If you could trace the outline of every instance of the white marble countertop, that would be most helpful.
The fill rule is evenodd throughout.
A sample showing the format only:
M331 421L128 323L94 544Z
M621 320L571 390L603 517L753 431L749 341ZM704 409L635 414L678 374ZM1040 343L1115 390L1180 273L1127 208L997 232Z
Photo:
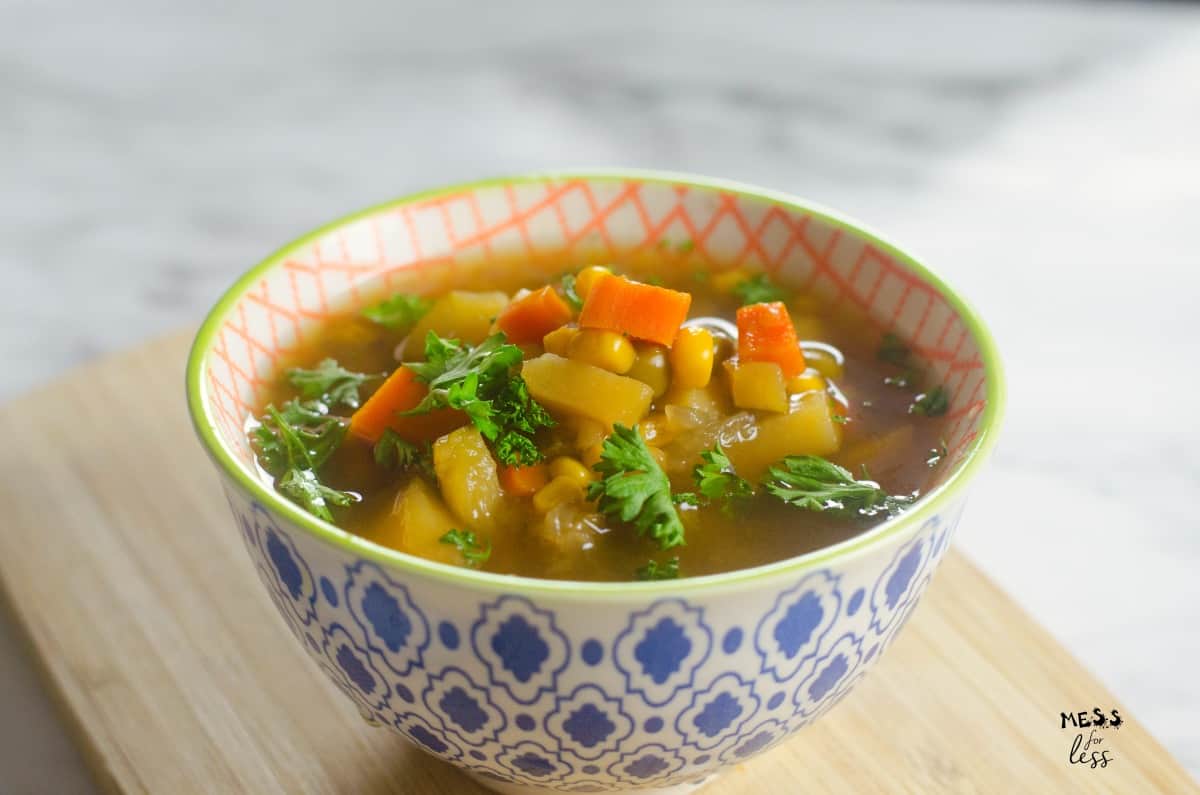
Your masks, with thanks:
M1170 4L899 4L798 8L763 1L698 12L692 3L520 4L402 8L394 2L297 3L210 15L199 6L55 1L0 7L0 344L0 399L12 396L78 363L197 320L235 275L296 234L346 211L419 188L483 176L562 166L623 165L691 171L755 182L805 195L857 215L923 254L978 305L998 336L1010 374L1010 411L1001 446L967 513L958 543L1109 685L1188 768L1200 773L1200 623L1200 521L1189 499L1200 485L1200 422L1195 414L1198 264L1192 236L1200 198L1200 9ZM0 775L5 792L92 792L11 630L0 622Z

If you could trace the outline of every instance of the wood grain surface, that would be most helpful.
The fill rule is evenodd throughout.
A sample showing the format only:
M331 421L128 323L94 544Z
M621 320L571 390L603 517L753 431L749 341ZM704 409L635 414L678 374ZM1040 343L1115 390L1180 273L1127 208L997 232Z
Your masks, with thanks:
M0 538L0 577L6 599L103 789L119 793L483 793L452 768L423 754L388 731L367 726L288 634L250 567L210 464L193 435L184 407L183 370L189 335L177 335L85 368L0 410L0 495L4 508ZM969 562L952 550L906 630L875 670L836 710L780 747L730 771L704 790L705 794L823 792L1200 792L1193 780L1139 724L1137 713L1125 707ZM1097 732L1112 761L1102 770L1067 762L1076 730L1061 728L1060 712L1119 708L1125 725Z

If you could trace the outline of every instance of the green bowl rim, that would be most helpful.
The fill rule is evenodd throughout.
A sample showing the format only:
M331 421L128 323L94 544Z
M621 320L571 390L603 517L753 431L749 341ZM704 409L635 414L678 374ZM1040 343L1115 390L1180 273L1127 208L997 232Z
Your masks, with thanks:
M499 177L441 187L383 202L336 219L282 246L244 274L224 292L199 329L187 361L186 386L190 417L207 451L224 472L269 509L342 551L410 573L484 590L535 591L565 596L635 597L708 591L799 573L830 562L862 554L920 524L961 494L993 449L1003 414L1005 391L1001 361L992 336L972 308L932 270L864 224L821 205L782 192L728 180L655 170L620 169L548 170L509 177ZM979 433L969 446L961 463L946 481L920 499L913 509L840 543L769 564L717 574L654 582L596 582L542 579L478 571L432 561L375 544L310 515L249 472L229 453L204 405L204 362L214 337L230 309L261 276L297 250L333 230L379 212L431 198L490 187L562 180L634 181L709 189L776 204L819 218L826 223L867 240L919 275L954 307L979 346L987 383L986 405Z

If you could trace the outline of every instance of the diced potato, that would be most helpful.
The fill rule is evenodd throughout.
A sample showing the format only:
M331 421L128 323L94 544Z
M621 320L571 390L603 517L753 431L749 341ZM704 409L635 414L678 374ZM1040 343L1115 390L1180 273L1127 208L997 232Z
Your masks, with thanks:
M451 291L437 299L431 308L412 330L405 351L406 359L423 359L424 341L430 329L442 337L458 339L467 344L477 345L489 336L493 321L509 303L509 297L502 292Z
M551 411L594 420L606 426L619 422L627 426L636 424L648 411L652 398L652 388L637 380L612 373L595 366L549 354L524 363L522 373L532 397Z
M729 381L734 404L740 408L757 409L782 413L788 411L788 401L785 381L780 366L773 362L736 362L729 360L724 363Z
M729 400L727 386L717 381L711 381L706 387L685 389L673 388L665 395L663 402L671 405L694 410L703 415L720 415L729 413L732 409L732 404Z
M751 424L744 423L735 427L727 423L722 429L720 440L738 474L749 480L757 481L764 475L768 467L789 455L807 455L828 456L837 451L840 443L839 429L833 421L829 401L825 393L806 393L793 401L790 413L767 417Z
M503 525L510 513L510 508L499 481L497 466L479 430L472 425L457 429L436 441L433 446L434 466L440 489L451 511L465 527L490 534Z
M449 564L462 565L466 562L454 545L441 543L440 538L452 529L461 528L461 523L448 509L435 488L420 478L414 478L396 497L391 514L378 524L367 536L370 540L411 554Z

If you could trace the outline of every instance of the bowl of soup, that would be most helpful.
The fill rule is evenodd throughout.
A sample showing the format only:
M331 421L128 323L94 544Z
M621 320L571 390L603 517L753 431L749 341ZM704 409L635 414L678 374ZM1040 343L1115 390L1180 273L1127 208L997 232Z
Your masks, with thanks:
M218 301L196 338L188 366L188 402L197 432L218 471L234 520L269 598L306 653L370 722L384 726L501 792L685 789L774 746L836 705L875 664L914 610L957 526L969 485L994 442L1004 394L991 336L964 301L917 259L843 215L777 192L705 178L638 172L540 174L443 188L357 212L290 243L249 271Z

